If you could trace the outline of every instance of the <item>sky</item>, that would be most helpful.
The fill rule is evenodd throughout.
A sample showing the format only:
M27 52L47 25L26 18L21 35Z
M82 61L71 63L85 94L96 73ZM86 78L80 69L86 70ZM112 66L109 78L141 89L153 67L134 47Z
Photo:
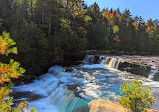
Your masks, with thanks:
M102 11L103 8L107 8L109 9L111 8L115 9L119 8L122 13L125 9L129 9L130 11L132 16L135 17L136 15L138 16L142 16L142 18L146 21L151 18L154 20L157 19L159 20L159 0L84 0L87 5L89 6L96 2L99 6Z

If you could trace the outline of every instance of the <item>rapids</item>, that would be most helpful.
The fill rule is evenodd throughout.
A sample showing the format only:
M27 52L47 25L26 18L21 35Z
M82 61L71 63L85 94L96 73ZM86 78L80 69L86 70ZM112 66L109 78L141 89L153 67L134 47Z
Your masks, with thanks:
M132 81L136 79L143 81L143 86L152 87L152 94L157 100L153 105L153 109L159 110L159 82L158 77L159 57L134 56L119 56L97 55L88 55L82 60L83 64L73 67L68 67L54 66L49 68L48 73L41 76L31 84L24 85L13 87L13 93L17 94L21 93L22 95L16 99L16 101L25 100L29 100L27 108L29 110L34 107L40 112L89 112L89 107L88 103L95 99L99 99L103 98L117 101L120 95L120 86L124 81L127 82ZM34 99L22 94L29 92L31 97L40 96Z

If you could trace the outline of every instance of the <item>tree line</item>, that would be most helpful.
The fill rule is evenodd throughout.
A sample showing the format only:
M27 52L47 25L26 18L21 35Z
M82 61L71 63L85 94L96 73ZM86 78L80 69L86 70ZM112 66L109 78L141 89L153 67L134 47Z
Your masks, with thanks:
M109 53L134 54L159 54L159 21L150 19L146 23L141 16L132 17L130 11L126 9L122 13L119 8L115 10L111 9L100 9L97 3L95 3L91 6L87 6L83 1L79 0L0 0L0 22L1 26L0 28L0 32L5 31L10 32L11 36L16 42L19 50L19 54L15 58L21 62L23 67L27 69L27 74L37 74L41 73L44 69L49 67L53 61L62 57L61 55L68 54L78 54L86 50L103 50ZM1 57L1 60L7 60L6 57Z

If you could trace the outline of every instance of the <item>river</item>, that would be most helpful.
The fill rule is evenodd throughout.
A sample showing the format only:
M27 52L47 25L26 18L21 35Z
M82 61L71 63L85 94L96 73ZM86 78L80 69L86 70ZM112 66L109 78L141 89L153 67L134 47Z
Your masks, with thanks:
M48 73L44 74L39 77L32 83L24 85L13 87L13 91L12 96L14 96L16 102L23 100L28 100L28 104L27 109L29 110L34 107L40 112L89 112L89 107L88 103L93 100L98 99L106 99L113 100L117 101L120 96L120 86L124 82L128 82L132 81L136 79L143 81L143 86L150 87L152 88L152 96L158 100L152 106L153 109L159 110L159 76L158 72L159 64L159 57L155 56L131 56L125 55L121 56L111 55L88 55L81 61L81 64L77 65L73 65L69 67L53 66L49 68Z

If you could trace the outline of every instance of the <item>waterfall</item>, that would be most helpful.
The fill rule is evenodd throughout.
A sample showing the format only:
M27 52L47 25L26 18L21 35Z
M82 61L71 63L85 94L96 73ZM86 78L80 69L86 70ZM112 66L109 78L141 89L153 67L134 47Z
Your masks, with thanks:
M25 85L18 87L20 91L25 91L32 95L31 97L37 96L34 101L34 99L29 101L27 109L29 110L33 107L35 107L36 108L38 112L88 112L89 110L88 102L95 99L100 98L106 97L107 98L112 99L120 95L120 86L125 80L128 81L134 79L136 79L135 75L132 75L135 73L130 74L131 71L123 72L127 67L131 67L133 72L139 73L143 73L147 70L147 73L150 73L148 78L152 80L156 74L156 76L158 70L156 65L153 65L152 60L151 63L151 68L140 70L140 65L138 64L144 64L141 59L139 60L136 59L136 62L131 57L118 56L98 55L88 55L82 60L85 62L89 62L89 65L88 63L79 65L80 66L71 67L72 72L65 72L69 70L59 66L54 66L50 68L49 67L48 73L45 74L41 76L31 84ZM158 87L155 81L154 83L151 83L151 86ZM150 85L151 80L146 80L146 84ZM24 97L24 98L29 99L30 97L25 97L26 92ZM119 69L120 70L113 70L115 69ZM18 93L18 94L22 94L24 93ZM141 74L136 74L136 75L140 75ZM114 68L114 69L110 69L110 68ZM135 70L139 70L139 72L137 71ZM145 79L144 77L143 82ZM137 64L138 68L136 66ZM141 63L136 63L139 62ZM142 76L141 79L143 78Z
M54 67L49 68L48 73L45 74L39 77L39 80L36 80L35 82L28 85L24 85L17 87L21 91L29 91L34 92L44 97L39 100L35 101L33 101L29 104L27 108L30 110L30 107L36 107L38 111L39 112L89 112L89 109L88 102L86 101L82 98L75 95L74 88L69 90L68 87L69 86L77 84L77 85L81 83L84 80L80 79L77 79L71 76L70 73L67 72L66 73L64 68L58 66L54 66Z
M94 59L94 55L86 55L84 59L82 60L85 62L89 62L93 63Z
M157 66L151 66L151 70L149 75L148 78L148 79L153 80L154 76L157 74L158 70L159 69L155 67Z
M119 63L120 65L121 60L115 57L106 57L105 60L101 61L101 64L107 65L106 66L111 68L118 69Z
M115 68L115 66L117 59L116 58L112 58L108 64L107 66L111 68Z
M69 73L63 71L65 70L60 67L56 66L55 67L51 67L48 71L49 73L45 75L48 75L48 78L42 78L43 82L44 82L41 87L43 87L49 95L48 98L51 104L57 107L58 107L60 112L88 112L89 110L88 103L84 100L82 98L76 97L73 91L67 89L66 85L64 80L62 80L64 82L61 82L61 78L62 79L66 79L71 77ZM56 77L52 76L55 75ZM53 74L50 74L51 73Z

